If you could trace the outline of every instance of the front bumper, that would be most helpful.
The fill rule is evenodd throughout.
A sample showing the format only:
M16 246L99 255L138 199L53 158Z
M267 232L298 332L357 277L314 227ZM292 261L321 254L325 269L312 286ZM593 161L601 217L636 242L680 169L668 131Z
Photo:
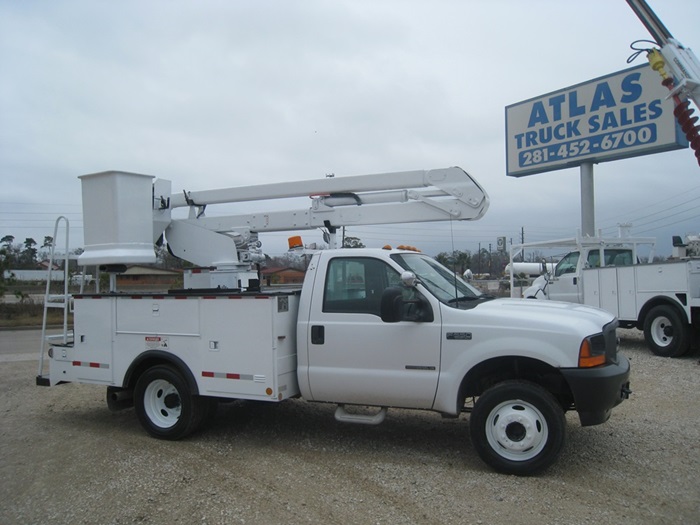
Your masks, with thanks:
M594 368L560 369L573 395L575 408L579 415L581 426L589 426L601 424L608 420L613 408L629 397L631 392L629 380L630 370L630 364L626 357L619 354L617 363Z

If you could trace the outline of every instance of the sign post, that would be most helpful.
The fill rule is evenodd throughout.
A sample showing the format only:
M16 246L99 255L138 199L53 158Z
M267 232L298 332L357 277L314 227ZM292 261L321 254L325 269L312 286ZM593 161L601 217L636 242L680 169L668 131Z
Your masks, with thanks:
M580 167L581 209L581 232L583 236L595 236L595 223L594 174L593 163L589 162L583 162Z

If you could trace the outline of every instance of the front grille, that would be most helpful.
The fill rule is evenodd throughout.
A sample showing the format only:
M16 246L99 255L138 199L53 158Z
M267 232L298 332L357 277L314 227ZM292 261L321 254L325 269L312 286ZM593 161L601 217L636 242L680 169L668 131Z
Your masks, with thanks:
M618 336L616 331L619 323L615 320L604 327L602 337L604 341L604 345L606 357L606 361L610 363L617 363Z

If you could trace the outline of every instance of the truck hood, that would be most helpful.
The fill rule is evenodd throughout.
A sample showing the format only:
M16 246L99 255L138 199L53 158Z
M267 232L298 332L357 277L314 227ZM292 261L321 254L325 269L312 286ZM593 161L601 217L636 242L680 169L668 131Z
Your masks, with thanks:
M537 359L559 368L576 367L581 343L587 337L602 333L606 325L615 321L615 317L606 311L584 305L554 301L537 301L530 299L511 299L505 298L487 301L467 309L456 309L442 305L441 311L446 340L443 346L443 361L447 367L450 363L479 358L483 360L508 355L515 355ZM457 339L454 334L469 340L468 352L463 344L457 344L449 338Z
M484 325L506 321L509 328L519 327L529 330L537 330L575 333L583 337L600 332L604 326L616 319L612 314L604 310L579 304L555 301L536 301L529 299L502 298L485 302L468 311L473 316L472 320Z

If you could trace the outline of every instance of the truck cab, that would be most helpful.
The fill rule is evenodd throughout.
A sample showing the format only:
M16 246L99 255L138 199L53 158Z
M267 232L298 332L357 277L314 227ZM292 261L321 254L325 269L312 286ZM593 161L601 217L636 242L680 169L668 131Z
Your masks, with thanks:
M526 290L524 296L528 298L537 298L538 293L543 293L550 299L577 303L581 303L581 273L582 269L616 266L627 266L638 263L632 249L621 247L603 249L583 247L581 249L567 253L557 264L552 275L543 275L534 282L531 289Z
M647 256L649 260L653 260L656 240L652 238L640 237L630 237L629 232L630 225L621 225L617 236L604 237L601 232L596 236L584 236L579 233L574 237L555 240L520 244L511 247L510 259L511 269L516 258L527 249L546 250L550 252L564 253L555 265L546 259L542 260L542 274L533 281L531 286L516 295L529 299L548 299L583 304L588 304L583 298L583 286L582 279L585 270L597 269L609 267L628 267L640 264L640 253ZM511 291L515 294L514 274L511 270ZM550 259L556 260L556 255L549 255Z
M613 407L627 396L629 362L617 354L614 316L600 309L558 302L536 302L501 298L485 295L425 254L400 250L353 249L321 251L312 257L301 293L297 326L297 376L301 396L309 401L339 404L336 416L339 421L373 423L382 421L388 407L434 410L446 417L458 417L465 409L465 399L477 398L471 417L472 442L482 458L499 471L514 473L532 472L551 462L561 444L564 411L575 409L583 426L600 424L607 420ZM345 405L377 407L380 411L375 416L356 416L345 411ZM512 423L495 426L498 419Z

